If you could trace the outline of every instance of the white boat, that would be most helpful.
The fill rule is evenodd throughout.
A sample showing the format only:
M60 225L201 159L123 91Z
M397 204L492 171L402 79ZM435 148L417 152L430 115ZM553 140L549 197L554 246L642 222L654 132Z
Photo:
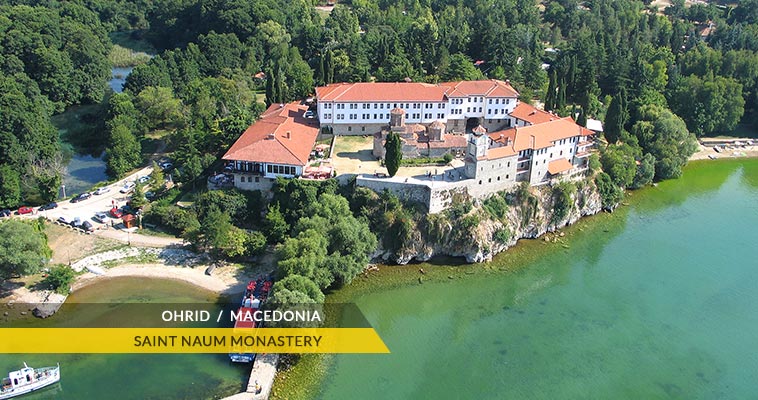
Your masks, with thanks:
M4 399L8 399L35 391L60 381L60 366L38 368L36 369L28 367L24 362L24 368L19 370L10 372L8 377L2 379L2 387L0 390L0 400Z

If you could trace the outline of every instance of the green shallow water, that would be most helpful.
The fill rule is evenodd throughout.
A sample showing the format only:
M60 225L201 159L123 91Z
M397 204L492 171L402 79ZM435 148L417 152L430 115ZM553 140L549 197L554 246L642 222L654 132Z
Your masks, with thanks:
M62 381L49 389L21 397L26 400L61 399L200 399L218 398L239 392L249 373L249 367L230 365L226 354L139 355L87 355L81 354L39 355L1 354L0 359L0 373L18 369L25 362L34 367L54 365L60 362ZM215 294L183 282L172 280L136 278L114 278L102 281L77 291L69 297L68 301L74 303L102 302L119 304L127 302L146 303L215 303L218 299ZM85 312L75 308L66 313L58 313L47 321L33 320L34 325L43 325L61 318L83 327L89 322L102 322L107 316Z
M354 299L393 353L388 355L337 355L316 397L326 399L476 399L487 398L538 399L735 399L754 398L758 392L758 260L758 160L696 163L687 168L684 177L632 194L629 205L611 215L594 217L569 230L569 249L531 240L500 256L478 273L382 291L375 290Z

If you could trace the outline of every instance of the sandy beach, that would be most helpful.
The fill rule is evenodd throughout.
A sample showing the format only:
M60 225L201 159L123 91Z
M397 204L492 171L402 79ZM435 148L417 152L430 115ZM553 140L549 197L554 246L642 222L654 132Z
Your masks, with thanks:
M228 294L242 292L249 279L255 278L258 274L266 272L246 273L233 266L227 266L216 268L211 276L204 274L207 266L187 267L168 266L164 264L125 264L106 269L104 275L99 275L89 272L80 276L72 287L74 291L106 279L117 277L138 277L172 279L189 283L220 294Z
M726 148L717 153L714 149L714 143L718 143L721 141L708 139L710 140L703 140L703 143L699 144L699 150L690 157L690 160L702 160L712 158L720 159L725 158L752 157L758 157L758 146L740 146L733 148ZM740 139L736 138L729 141L735 140L745 142L752 140L748 138Z

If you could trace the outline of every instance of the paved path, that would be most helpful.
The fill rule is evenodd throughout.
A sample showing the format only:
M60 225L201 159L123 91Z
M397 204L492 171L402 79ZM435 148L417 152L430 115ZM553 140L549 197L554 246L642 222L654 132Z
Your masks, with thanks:
M158 247L183 246L183 240L178 238L146 235L135 233L130 233L125 230L109 229L103 229L101 230L97 230L94 234L102 237L116 240L136 246L151 247Z
M246 392L239 393L225 398L222 400L267 400L270 396L276 372L276 368L279 358L279 354L257 354L250 376ZM255 386L257 381L261 388L261 392L256 394Z

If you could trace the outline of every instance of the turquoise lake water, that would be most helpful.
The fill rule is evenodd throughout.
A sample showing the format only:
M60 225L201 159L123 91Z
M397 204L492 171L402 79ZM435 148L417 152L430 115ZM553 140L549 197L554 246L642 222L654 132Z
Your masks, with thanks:
M62 399L136 399L204 399L219 398L239 392L247 381L250 371L250 365L231 365L227 354L180 354L154 355L72 354L48 355L0 354L0 373L5 374L10 371L19 369L24 362L33 367L61 365L61 382L40 392L24 396L23 400ZM215 294L183 282L172 280L136 278L112 278L76 291L67 301L74 303L86 303L99 302L117 305L125 303L214 303L218 300ZM59 313L52 317L76 322L77 327L104 320L103 314L91 314L76 309L66 313ZM35 325L41 325L48 322L36 320ZM118 315L123 315L123 308Z
M631 194L628 205L615 213L591 218L572 231L568 249L531 240L513 251L541 252L514 272L487 272L449 281L432 282L360 296L355 300L393 353L386 355L338 355L316 398L329 399L752 399L758 394L758 189L758 160L703 162L688 167L682 178ZM505 253L490 263L494 270L520 259Z

